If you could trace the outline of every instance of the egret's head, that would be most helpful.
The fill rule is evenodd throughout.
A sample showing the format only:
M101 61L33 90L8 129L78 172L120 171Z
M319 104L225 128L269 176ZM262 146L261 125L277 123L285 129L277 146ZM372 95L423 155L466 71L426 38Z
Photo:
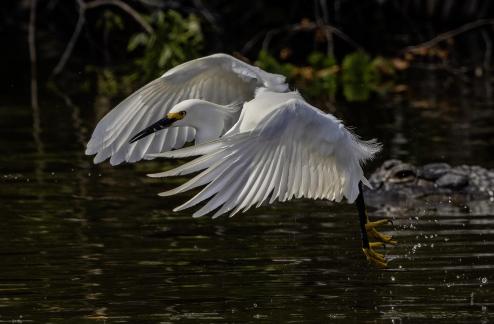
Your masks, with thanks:
M188 113L184 110L180 110L178 111L170 111L166 116L138 133L130 139L129 143L132 143L160 130L173 126L180 126L179 123Z
M201 131L206 131L207 133L205 138L209 139L219 137L224 124L222 123L231 111L236 112L230 108L226 109L219 109L221 106L199 99L187 99L173 106L163 119L159 120L143 130L130 139L130 144L153 133L169 127L193 127L197 132L202 134ZM199 136L199 141L201 140L201 136Z

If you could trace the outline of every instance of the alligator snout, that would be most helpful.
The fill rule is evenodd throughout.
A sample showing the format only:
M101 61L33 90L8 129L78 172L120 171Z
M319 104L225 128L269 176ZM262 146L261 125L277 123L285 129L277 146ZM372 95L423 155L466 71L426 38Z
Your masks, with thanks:
M393 199L401 197L408 198L415 198L430 195L442 195L449 196L453 194L458 194L467 196L474 199L484 197L492 197L494 190L494 171L489 170L476 166L470 166L464 165L457 167L452 167L446 163L432 163L421 166L417 166L394 159L386 161L370 176L369 180L374 189L368 191L373 200L380 200Z

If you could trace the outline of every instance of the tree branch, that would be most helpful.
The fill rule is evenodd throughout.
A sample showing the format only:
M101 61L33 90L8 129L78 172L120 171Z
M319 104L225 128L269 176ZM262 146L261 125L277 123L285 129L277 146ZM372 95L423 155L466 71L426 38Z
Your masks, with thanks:
M428 49L447 39L455 37L463 33L470 31L474 29L488 25L494 25L494 19L482 19L472 22L468 23L457 28L440 34L428 41L413 46L409 46L402 50L404 52L408 52L413 51L419 49Z
M127 4L119 0L95 0L85 4L86 9L90 9L105 5L111 5L116 6L123 10L127 13L134 18L134 20L138 23L145 29L147 33L152 34L154 30L153 29L150 24L143 19L140 14Z
M263 41L262 46L264 50L268 49L270 41L276 34L287 31L288 32L311 31L317 29L324 29L326 37L328 42L332 42L331 36L333 33L341 39L346 42L353 47L361 51L365 51L363 47L357 43L345 33L339 29L333 26L327 24L323 24L311 22L304 22L295 24L279 28L273 29L267 32Z
M37 64L36 45L36 41L35 37L36 33L36 10L37 0L31 0L30 17L28 31L28 40L30 61L31 73L31 105L33 109L38 109L38 98L37 75Z
M85 5L81 0L77 0L79 7L79 13L78 18L75 29L59 61L51 74L55 75L59 74L63 69L66 63L70 57L74 47L78 39L83 26L85 22Z
M137 21L149 34L152 34L154 31L152 27L140 16L140 14L131 7L125 3L119 0L96 0L86 3L81 0L76 0L78 4L79 8L79 13L77 22L73 33L59 61L51 74L56 75L62 71L71 55L75 45L78 39L84 25L85 21L85 14L86 10L96 8L100 6L109 5L113 5L119 7L127 13Z
M35 146L38 154L42 155L44 152L44 147L41 138L41 130L40 111L38 101L37 65L36 44L36 14L37 0L31 0L30 11L30 17L28 29L28 39L31 73L31 96L32 116L33 120L32 131ZM39 182L42 183L42 174L44 163L40 159L40 163L36 163L36 176Z

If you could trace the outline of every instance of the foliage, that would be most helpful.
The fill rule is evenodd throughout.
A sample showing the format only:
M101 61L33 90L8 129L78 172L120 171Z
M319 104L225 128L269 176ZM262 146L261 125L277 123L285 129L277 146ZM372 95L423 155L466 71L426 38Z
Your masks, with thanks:
M114 30L124 30L125 26L123 18L120 15L113 12L109 10L105 10L103 14L101 19L99 19L96 23L96 27L100 28L102 29L105 34Z
M308 92L309 96L316 96L321 93L329 94L330 97L335 97L338 87L337 75L339 68L335 58L331 56L325 55L320 52L312 52L308 58L308 62L312 68L316 70L314 81L311 87Z
M277 61L275 57L271 55L267 51L262 50L259 55L256 65L270 72L286 75L289 81L294 83L297 88L303 88L305 93L310 97L313 97L326 94L334 97L337 89L337 84L336 73L337 67L335 59L318 52L314 52L309 55L308 60L310 66L299 67L290 63L281 63Z
M203 36L198 18L194 14L184 17L174 10L159 11L152 14L148 19L154 28L154 34L150 34L143 32L137 33L130 38L128 45L128 50L133 53L140 49L140 55L135 61L138 73L140 79L148 81L157 77L167 70L185 61L198 57L203 45Z
M170 10L166 11L158 11L146 18L154 28L153 35L145 32L139 32L129 37L127 50L135 55L131 65L121 65L103 68L92 65L86 66L85 72L95 77L92 83L94 87L88 85L84 88L88 91L96 90L98 94L102 94L108 97L127 95L139 86L152 80L159 76L169 69L183 62L200 56L203 43L203 36L198 18L192 14L184 18L177 11ZM110 12L105 12L105 18L97 24L105 31L122 28L121 17Z
M356 52L346 56L343 60L342 65L342 72L343 94L348 101L365 101L370 97L371 89L378 83L378 75L370 57L366 54L362 52Z
M362 52L355 52L344 56L341 67L334 57L325 54L321 52L312 52L307 58L308 66L297 66L290 63L280 63L275 57L264 51L261 51L256 64L262 68L274 73L284 74L296 87L304 90L304 93L311 97L327 96L331 98L335 97L339 88L342 88L342 93L347 101L364 101L368 100L372 92L383 92L387 88L381 86L382 76L387 75L391 76L394 75L394 66L389 61L381 57L371 59L369 55Z
M145 18L153 28L153 34L144 31L133 34L128 40L127 45L128 52L134 56L133 64L107 67L86 66L86 73L96 76L92 86L88 86L86 90L95 89L100 94L109 97L126 95L139 86L157 77L167 70L186 61L200 56L204 41L201 26L198 18L193 15L184 16L173 10L162 11L158 10ZM382 75L394 75L395 67L386 59L379 57L373 59L367 54L363 52L356 52L345 55L340 64L335 57L319 51L312 52L306 58L306 64L299 66L286 61L291 50L285 48L285 52L280 52L281 60L264 50L259 52L256 64L265 70L287 76L288 80L297 88L303 90L308 97L334 100L340 93L348 101L367 101L373 92L383 93L389 90L389 83L381 83ZM121 30L125 28L121 16L105 10L103 18L98 21L97 26L104 31L105 35L114 30Z
M266 51L265 50L261 50L258 55L258 60L254 63L261 68L270 72L285 75L290 79L294 77L296 66L290 63L281 63L273 56Z

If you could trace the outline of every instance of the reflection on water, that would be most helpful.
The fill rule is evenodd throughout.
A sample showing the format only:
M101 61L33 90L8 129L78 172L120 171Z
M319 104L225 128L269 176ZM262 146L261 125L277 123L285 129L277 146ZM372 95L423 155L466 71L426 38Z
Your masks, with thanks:
M357 216L352 206L302 200L255 210L231 219L192 219L188 213L171 213L172 207L185 200L186 196L164 199L154 195L173 184L146 178L145 172L165 169L163 162L146 162L139 165L111 168L106 165L94 166L82 154L83 132L94 124L91 112L59 104L42 106L40 135L43 151L32 135L31 109L20 105L0 106L0 199L2 208L0 234L0 321L35 322L62 319L107 320L111 322L246 322L258 320L269 322L325 322L334 319L373 323L397 323L427 318L445 322L458 321L488 323L494 308L494 208L487 203L479 212L469 212L453 207L438 211L427 209L411 210L390 208L371 211L371 217L390 217L394 223L387 230L399 240L399 245L385 250L391 260L389 269L377 270L367 265L360 250ZM493 167L489 157L494 132L492 112L479 105L466 111L452 107L448 114L433 109L412 107L401 102L381 107L342 109L341 114L364 135L377 134L387 147L382 159L394 157L420 162L443 160L452 164L477 163Z

